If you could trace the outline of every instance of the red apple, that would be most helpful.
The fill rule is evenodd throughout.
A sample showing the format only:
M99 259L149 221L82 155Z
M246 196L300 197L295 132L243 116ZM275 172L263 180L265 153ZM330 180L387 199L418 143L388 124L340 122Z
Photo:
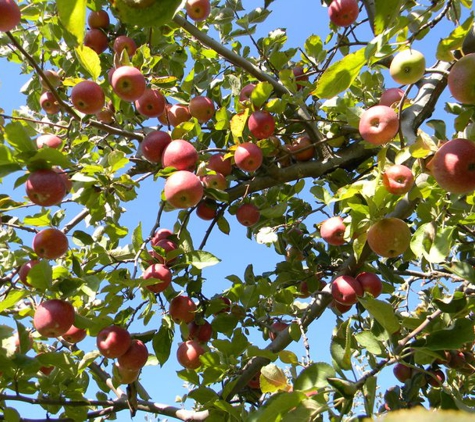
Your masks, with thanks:
M18 275L21 282L26 286L31 287L31 286L27 281L28 273L30 272L31 268L40 263L40 261L38 260L31 260L21 265L19 270Z
M51 169L41 169L35 171L30 174L26 182L26 193L29 199L35 204L46 207L59 204L66 195L66 187L62 177L58 173Z
M95 51L98 55L106 51L109 45L109 40L106 34L100 29L91 29L86 32L84 38L84 42L83 40L84 45L90 48Z
M198 161L198 153L195 147L188 141L181 139L175 139L168 144L163 151L162 156L162 163L163 167L172 167L178 170L192 170L195 168Z
M191 116L196 118L200 123L204 123L210 120L214 115L215 111L215 107L213 101L209 98L205 96L197 96L192 98L189 104L189 109Z
M236 217L239 223L247 227L250 227L254 225L259 221L260 217L260 212L258 208L253 204L249 203L245 203L240 205L236 212Z
M413 374L413 370L412 368L401 363L396 363L393 368L393 373L394 375L398 380L399 381L403 383L407 380L411 378Z
M242 170L252 172L256 171L262 164L263 160L263 155L262 151L259 146L251 142L246 142L239 145L238 146L235 151L234 158L237 167Z
M196 206L202 198L204 193L204 189L199 177L195 175L195 174L185 170L180 170L170 175L165 182L164 191L165 198L169 203L171 205L176 208L187 208Z
M430 369L428 370L428 374L426 374L426 379L428 383L429 384L433 387L440 388L445 381L445 376L444 372L440 369L436 368L438 369Z
M63 300L55 299L43 301L36 309L33 320L33 324L38 333L45 337L56 337L61 336L67 332L73 324L75 317L75 312L74 308L70 303Z
M320 227L320 234L323 240L327 242L328 244L336 246L341 246L346 242L344 238L346 227L341 217L336 216L328 219L323 222Z
M74 86L71 92L71 101L77 110L85 114L95 114L101 111L105 104L105 94L101 87L96 82L85 80Z
M73 325L72 325L68 331L62 335L63 339L70 343L75 344L85 339L87 335L87 331L85 329L79 328Z
M53 166L52 169L55 173L56 172L62 179L66 189L66 193L70 192L71 191L73 186L72 183L71 179L69 177L68 173L59 167L55 166Z
M125 370L132 371L137 371L141 369L146 363L148 359L148 351L146 345L140 340L136 339L132 339L130 346L125 353L118 357L117 362L119 366Z
M169 124L174 127L191 119L191 115L189 111L189 107L185 105L181 104L175 104L171 105L167 105L163 114L159 116L159 121L165 125Z
M275 121L273 117L269 112L260 110L255 110L251 115L248 120L248 127L253 136L254 136L258 139L264 139L269 137L274 134L275 126Z
M154 247L160 240L164 239L168 239L169 237L174 235L173 231L170 230L165 228L163 228L156 231L151 240L151 243Z
M391 88L384 90L380 98L379 104L384 105L390 107L395 103L399 103L401 99L402 99L404 95L404 91L402 89L396 88Z
M211 188L219 190L225 190L227 187L227 181L225 177L220 173L216 172L218 173L212 174L208 174L204 176L201 176L201 180L203 184L206 188Z
M61 79L57 72L52 70L44 70L43 73L46 79L49 81L53 88L58 88L61 84ZM49 87L45 81L45 80L41 79L40 82L43 88L47 90L49 89Z
M20 22L21 18L21 11L17 3L13 0L0 0L0 31L4 32L13 30Z
M335 311L335 310L338 311L334 313L340 314L343 314L347 312L351 309L353 305L348 305L340 303L337 301L333 299L330 305L330 307Z
M194 320L197 308L195 304L192 299L186 296L181 295L177 296L171 300L169 308L169 313L173 320L177 323L182 323L182 322L187 324Z
M39 101L41 107L45 112L49 114L54 114L52 115L59 113L60 109L59 103L58 102L54 96L51 91L45 91L40 97Z
M276 321L271 325L271 329L269 332L269 338L273 341L275 340L280 332L285 330L288 326L288 324L282 321Z
M206 198L207 199L203 200L197 205L196 210L196 215L200 218L206 221L213 220L217 215L217 205L216 201Z
M149 266L144 272L142 278L146 280L151 279L156 279L157 283L153 285L146 286L147 289L154 293L159 293L164 291L170 284L172 280L172 276L171 272L169 268L163 264L157 263Z
M290 153L295 160L300 161L306 161L310 160L314 157L315 153L315 149L312 142L308 136L301 136L293 141L290 145L286 145L286 148Z
M199 324L194 321L190 322L188 326L189 333L188 340L194 340L201 343L206 343L211 339L213 332L212 326L209 322L205 320L202 324Z
M256 86L255 84L251 83L246 85L240 90L239 100L242 104L243 103L250 100L250 95L251 97L252 92Z
M166 100L163 94L157 89L146 89L142 96L135 101L135 106L138 112L144 116L149 118L156 117L160 116L165 111Z
M132 340L128 331L121 327L113 325L102 329L98 334L96 340L96 344L101 354L108 358L117 358L123 355L130 347Z
M363 139L375 145L382 145L392 140L398 132L399 128L399 120L397 114L392 108L382 105L376 105L366 110L362 115L359 124L359 131Z
M146 82L144 77L140 70L132 66L121 66L114 71L111 78L111 84L114 91L120 98L126 101L132 102L139 99L144 94L146 87Z
M166 259L166 255L170 252L176 250L178 247L175 242L174 242L170 239L166 238L168 239L161 239L155 242L152 242L152 246L160 248L165 251L165 257L159 254L159 253L153 249L152 254L160 263L165 264L169 264L176 260L173 257L170 261Z
M67 252L69 244L66 235L61 231L55 228L47 228L37 233L33 239L33 249L40 258L53 259L59 258Z
M381 280L376 274L369 272L360 272L356 277L356 279L360 284L364 292L369 292L375 299L382 293L383 285Z
M395 257L405 252L410 245L411 237L411 232L407 224L401 219L392 217L388 218L384 218L373 224L368 231L367 236L367 242L371 249L378 255L385 257Z
M180 344L177 350L177 360L179 364L188 369L196 370L201 365L200 356L204 354L205 350L199 342L193 340L189 340Z
M137 47L135 41L131 38L127 36L123 35L117 37L114 41L113 45L113 49L117 56L121 57L120 56L123 50L127 50L126 51L129 57L131 57L135 54Z
M397 164L389 167L385 170L382 176L382 182L387 191L393 194L398 195L403 195L410 191L414 183L414 176L411 169L406 166Z
M99 112L95 114L96 119L100 122L103 123L111 125L114 121L114 111L108 107L103 109Z
M427 166L433 176L441 188L451 193L460 194L469 193L475 190L475 143L466 139L457 138L443 144L436 152L434 156Z
M349 26L355 22L359 14L358 0L333 0L328 8L328 14L331 22L336 25L341 27L345 27Z
M334 279L331 285L331 291L333 298L335 301L345 305L352 305L358 302L357 298L363 296L364 292L362 287L360 283L353 277L346 275L342 275Z
M123 368L117 363L116 362L115 366L117 370L118 381L122 384L131 384L135 382L138 378L140 373L140 369L136 370L131 370L124 368Z
M110 19L108 13L104 10L100 10L96 11L91 11L88 17L87 21L90 28L96 29L103 28L101 29L106 29L109 27L110 23Z
M232 173L232 163L230 158L225 158L224 159L225 155L221 153L217 153L210 156L206 167L211 170L213 170L221 174L226 177Z
M475 53L470 53L458 60L451 69L448 78L448 85L451 95L458 101L465 104L475 104Z
M144 157L149 161L155 163L161 163L162 159L163 152L167 145L171 143L172 140L170 135L166 132L157 130L150 132L146 135L141 143L141 150Z
M186 0L185 7L187 13L190 18L196 22L200 22L205 20L209 17L211 8L210 4L210 0Z
M60 148L62 144L62 140L58 136L50 134L43 134L45 135L40 135L36 140L36 144L39 149L40 149L44 147L48 147L56 149Z

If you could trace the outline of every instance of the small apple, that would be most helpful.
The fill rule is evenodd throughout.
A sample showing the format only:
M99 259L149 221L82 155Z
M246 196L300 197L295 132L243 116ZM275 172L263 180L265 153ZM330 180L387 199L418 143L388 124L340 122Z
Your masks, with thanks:
M194 340L201 343L207 343L211 338L213 333L213 329L210 323L206 319L203 323L199 324L197 322L193 321L188 324L188 329L189 333L188 340Z
M200 22L205 20L209 17L211 8L210 4L210 0L186 0L185 7L187 14L190 18L196 22Z
M240 205L236 212L236 217L239 223L247 227L250 227L254 225L259 221L260 217L260 212L258 208L253 204L249 203L245 203Z
M131 370L124 368L123 368L117 363L116 362L115 366L117 373L117 377L120 384L131 384L135 382L138 378L140 374L140 369L136 370Z
M353 305L349 305L343 304L333 299L331 303L330 302L330 306L336 314L340 315L350 311Z
M91 11L88 17L87 21L90 28L95 29L106 29L109 27L110 23L110 19L108 13L104 10L100 10L96 11Z
M393 368L393 373L394 375L398 380L399 381L403 383L409 379L412 378L413 372L413 368L412 368L401 363L396 363Z
M387 191L395 195L403 195L410 191L414 184L414 176L411 169L406 166L397 164L389 167L385 170L382 176L382 182Z
M153 285L146 286L147 289L154 293L159 293L164 291L170 284L172 280L172 276L171 272L169 268L163 264L157 263L149 266L144 272L142 278L146 280L151 279L156 279L157 283Z
M225 155L221 153L217 153L210 156L207 163L206 167L211 170L213 170L221 174L226 177L232 173L232 163L230 158L225 158L224 159Z
M38 333L45 337L49 337L49 338L61 336L67 332L74 323L75 315L74 307L70 303L63 300L55 299L44 301L36 308L33 319L33 324Z
M97 113L95 115L96 118L99 122L104 123L109 125L113 123L114 121L114 116L115 114L113 110L111 110L108 106Z
M427 383L433 387L440 388L445 381L445 375L443 371L441 369L437 368L427 370L426 379Z
M290 153L295 160L300 161L306 161L310 160L314 157L315 153L315 149L312 142L308 136L301 136L293 141L290 145L286 145L286 148Z
M174 235L174 232L169 229L164 228L160 228L162 229L157 230L153 236L151 240L151 243L154 247L160 240L164 239L168 239L169 237Z
M263 160L263 153L260 147L255 144L251 142L245 142L238 145L235 151L234 158L237 167L244 171L253 172L260 168L262 164Z
M146 345L140 340L136 339L132 339L129 347L125 353L119 356L117 361L118 365L125 370L132 371L137 371L141 369L146 363L148 359L149 354Z
M105 104L105 94L101 87L96 82L85 80L75 85L71 92L71 101L77 110L85 114L95 114L101 111Z
M382 293L383 285L381 280L376 274L369 272L360 272L356 277L356 279L360 284L364 292L369 292L375 299Z
M134 55L137 49L137 45L133 39L127 36L123 35L116 37L113 44L113 49L117 56L121 57L120 56L123 50L125 50L130 58Z
M172 141L171 137L167 132L163 131L157 130L150 132L146 135L141 143L141 150L144 157L149 161L155 163L161 163L162 159L163 151L166 147Z
M108 358L117 358L124 354L130 347L132 340L129 332L125 329L116 325L112 325L103 329L97 334L96 343L97 347L102 355Z
M391 62L389 71L392 78L396 82L403 85L416 83L423 77L426 69L426 61L424 55L420 52L414 49L408 48L397 53Z
M156 117L160 116L165 111L166 100L163 94L157 89L146 89L142 96L135 101L135 106L138 112L144 116L149 118Z
M0 0L0 31L5 32L13 30L20 22L21 18L21 11L17 3L13 0Z
M336 216L328 219L323 222L320 227L320 234L323 240L329 244L335 246L340 246L346 243L344 236L346 228L342 218L338 216Z
M139 99L144 94L146 87L146 82L144 77L140 70L132 66L122 66L114 70L111 79L111 84L114 91L120 98L126 101L132 102Z
M58 102L54 95L49 91L45 91L40 97L39 101L41 107L46 113L54 115L55 114L59 113L60 109L60 107Z
M197 309L196 305L191 298L186 296L180 295L173 298L170 303L169 309L169 313L173 320L177 323L184 323L188 324L195 319L195 314Z
M359 124L359 131L363 139L375 145L381 145L385 144L395 137L399 129L399 121L398 116L392 108L382 105L376 105L366 110L362 115Z
M175 104L171 105L167 105L163 114L159 116L159 120L163 125L169 124L174 127L178 126L180 124L190 120L191 116L188 106L183 104Z
M244 102L250 101L250 97L252 93L256 86L256 84L251 83L246 85L241 89L239 96L239 101L242 103L246 103Z
M204 176L201 176L201 180L203 184L206 188L211 188L219 190L224 190L227 188L228 184L226 179L221 173L217 172L214 174L208 174Z
M206 198L207 199L203 200L197 205L196 210L196 215L200 218L206 221L209 221L214 219L217 215L217 205L216 201Z
M168 144L163 151L162 156L162 163L163 167L172 167L178 170L192 170L196 167L198 160L198 153L194 145L187 141L182 139L175 139Z
M269 338L273 341L275 340L280 332L285 330L288 326L288 324L284 322L279 320L280 321L275 321L271 326L271 328L269 332Z
M406 251L410 245L411 237L411 232L407 224L403 220L393 217L383 218L371 226L367 234L367 242L371 249L378 255L390 258L398 256Z
M196 118L200 123L205 123L211 119L214 115L215 111L215 107L213 101L209 98L205 96L196 96L190 100L189 109L191 116Z
M62 144L62 140L58 136L50 134L44 134L39 136L36 140L36 144L39 150L40 148L47 147L56 149L60 148Z
M59 204L66 195L66 187L62 177L55 171L51 169L40 169L33 172L29 175L25 185L28 198L34 203L41 206L51 206Z
M106 34L100 29L91 29L86 32L84 38L84 42L83 40L84 45L90 48L95 51L98 55L106 51L109 45L109 40Z
M395 103L399 103L403 97L404 96L404 92L402 89L398 88L391 88L387 89L382 93L380 98L379 105L384 105L390 107Z
M363 296L364 292L362 287L360 283L353 277L347 275L339 276L333 280L331 286L331 290L332 296L335 301L344 305L351 305L356 304L358 300L357 298Z
M176 208L187 208L196 206L202 198L204 193L204 189L199 177L195 175L195 174L185 170L181 170L175 172L168 177L165 183L164 190L165 199L169 202L169 204Z
M58 88L61 84L61 79L57 72L52 70L44 70L43 73L46 79L49 81L53 88ZM49 89L49 87L45 81L45 80L41 79L40 82L43 88L47 90Z
M177 350L177 360L179 364L188 369L195 370L201 366L200 356L204 354L205 350L200 343L194 340L189 340L180 344Z
M67 252L69 244L66 235L61 231L55 228L47 228L37 233L33 239L33 249L40 258L53 259L59 258Z
M255 110L250 116L247 123L249 129L253 136L259 139L264 139L269 137L274 134L275 126L275 121L273 116L269 112L261 110Z
M30 287L32 286L27 282L28 273L30 272L31 268L40 263L40 261L38 260L30 260L23 264L22 265L18 271L18 275L20 280L25 286Z
M333 0L328 8L328 13L330 21L337 26L344 27L349 26L355 22L359 14L358 0Z
M85 339L87 335L87 331L85 329L79 328L73 325L72 325L68 331L62 335L63 339L70 343L75 344Z

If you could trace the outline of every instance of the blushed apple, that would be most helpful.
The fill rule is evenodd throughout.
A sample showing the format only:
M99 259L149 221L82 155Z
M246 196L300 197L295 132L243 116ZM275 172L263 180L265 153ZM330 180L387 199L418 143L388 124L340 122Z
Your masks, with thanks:
M154 246L161 240L166 239L170 238L169 237L174 235L174 232L169 229L165 228L161 228L155 232L151 240L151 244Z
M165 182L164 191L165 198L169 203L171 205L176 208L187 208L196 206L202 198L204 193L204 188L198 176L186 170L180 170L170 175Z
M399 121L398 116L392 108L382 105L376 105L366 110L361 116L359 124L359 131L363 139L375 145L382 145L387 143L395 137L399 129Z
M204 320L203 322L199 324L195 321L190 322L188 325L188 332L189 330L188 340L194 340L201 343L207 343L211 338L213 333L213 329L211 325L208 321Z
M288 326L288 324L284 322L279 320L280 321L275 321L271 326L271 328L269 332L269 337L272 341L275 340L280 332L285 330Z
M189 109L191 116L196 118L200 123L205 123L211 119L215 113L215 107L213 101L209 98L205 96L196 96L190 100Z
M156 131L149 132L144 138L140 145L142 153L145 158L151 162L160 164L162 161L162 157L163 151L166 147L172 140L170 135L164 131L154 130Z
M340 246L346 243L344 236L346 228L342 218L340 216L336 216L327 219L321 224L320 229L320 234L323 240L329 244L336 246Z
M20 267L18 274L20 280L25 286L30 287L31 287L27 280L28 275L31 269L32 268L36 265L37 265L42 261L36 260L29 260Z
M310 160L314 157L315 153L315 149L312 142L308 136L301 136L296 139L289 145L286 145L286 148L290 153L295 160L300 161L306 161Z
M256 84L252 83L245 85L241 90L239 96L239 100L241 103L245 103L245 102L250 100L250 97L252 93L256 86Z
M142 96L135 101L135 106L138 112L144 116L149 118L156 117L160 116L165 111L166 100L163 94L157 89L146 89Z
M210 156L207 163L206 167L211 170L213 170L221 174L226 177L232 173L232 165L231 158L225 158L224 159L225 155L221 153L217 153Z
M136 371L141 369L146 363L148 359L149 354L146 345L140 340L136 339L132 339L130 346L125 353L119 356L117 362L120 367L126 370L132 371Z
M25 185L27 197L33 202L38 205L47 207L59 204L66 195L66 187L62 177L58 173L51 169L40 169L33 172L29 175Z
M398 88L389 88L382 92L379 103L379 105L384 105L390 107L395 103L399 103L401 99L402 99L404 95L404 91L402 89Z
M413 370L411 367L398 362L394 365L393 369L393 373L394 375L398 380L399 381L403 383L407 380L411 378L413 374Z
M296 66L292 68L292 72L294 76L296 83L297 89L301 91L304 87L304 83L303 85L302 82L308 82L309 78L309 77L305 72L303 67L301 66Z
M138 378L140 374L140 369L136 370L130 370L122 367L117 363L114 364L114 365L116 369L118 382L121 384L126 384L128 385L134 383Z
M119 326L113 325L103 329L97 334L96 341L97 348L102 355L108 358L117 358L124 354L130 347L132 340L128 330Z
M17 3L13 0L0 0L0 31L4 32L13 30L20 22L21 18L21 11Z
M39 149L40 149L44 147L48 147L56 149L60 148L62 144L62 140L58 136L51 134L44 134L39 136L36 140L36 144L38 148Z
M179 364L188 369L195 370L201 366L200 356L204 354L205 350L200 343L194 340L189 340L180 344L177 350L177 360Z
M205 20L209 17L211 8L210 4L210 0L186 0L185 7L187 14L190 18L196 22L200 22Z
M33 320L33 324L38 333L45 337L51 338L60 336L67 332L74 323L75 315L74 307L68 302L58 299L45 300L36 308Z
M142 278L146 280L151 279L157 280L156 284L145 286L148 290L154 293L159 293L164 291L170 284L172 280L172 276L171 272L169 268L163 264L157 263L149 266L143 273Z
M217 215L217 209L218 207L216 201L206 198L207 199L203 200L197 205L196 210L196 215L200 218L206 221L209 221L214 219Z
M403 195L410 191L414 184L414 176L411 169L404 165L396 164L387 168L384 172L382 176L382 182L387 191L393 194L398 195Z
M164 113L159 116L159 121L164 125L168 124L174 127L178 126L180 124L190 120L191 116L188 106L183 104L175 104L171 105L167 105Z
M34 236L32 245L35 252L40 258L53 259L59 258L67 252L69 245L66 235L61 231L55 228L48 228L39 232Z
M91 29L86 32L84 38L84 42L83 40L84 45L90 48L95 51L98 55L106 51L109 45L109 40L106 34L100 29Z
M251 142L245 142L238 145L235 151L234 158L237 167L244 171L253 172L260 168L262 164L263 160L263 153L260 147L255 144Z
M275 121L273 116L269 112L261 110L255 110L250 116L247 123L249 130L252 134L252 135L258 139L264 139L269 137L274 134L275 126Z
M140 98L146 90L146 82L144 77L140 70L132 66L122 66L114 70L111 79L111 84L114 91L120 98L126 101L132 102Z
M109 27L110 23L110 19L108 14L107 11L103 10L99 10L97 11L91 11L88 16L87 21L90 28L97 29L106 29Z
M62 336L63 339L72 344L76 344L85 339L87 335L87 331L85 329L76 327L75 325L72 325L67 332L65 332Z
M200 177L203 184L206 188L211 188L219 190L224 190L226 189L228 184L226 179L221 173L217 172L213 174L208 174Z
M182 322L187 324L194 320L197 307L193 300L187 296L180 295L173 298L170 303L169 308L169 313L172 319L177 323L182 323Z
M389 71L391 76L395 82L403 85L416 83L423 77L426 69L426 61L424 55L420 52L411 48L408 48L397 53L391 62Z
M54 115L55 114L59 113L60 109L60 106L57 100L51 91L45 91L40 97L39 101L41 107L46 113Z
M363 296L364 292L361 285L355 278L348 275L339 276L333 280L331 286L331 290L332 296L335 301L344 305L352 305L358 302L358 297Z
M58 88L61 84L61 79L59 75L56 71L47 69L47 70L42 71L45 77L49 82L52 86L54 88ZM47 90L49 89L49 87L46 82L45 80L41 79L40 82L43 88Z
M247 227L250 227L254 225L259 221L260 217L260 212L258 208L253 204L249 203L245 203L240 205L236 212L236 217L239 223Z
M463 57L456 62L451 69L447 80L450 93L456 100L464 104L475 104L475 53L471 53Z
M196 167L198 160L198 153L194 145L187 141L182 139L174 139L164 148L161 159L163 167L172 167L178 170L192 170Z
M170 252L175 250L178 248L177 244L173 241L168 238L166 239L161 239L157 241L152 243L153 246L157 248L163 249L164 253L164 257L158 252L154 249L152 252L152 256L154 256L160 263L165 264L171 264L177 258L167 259L166 257Z
M331 22L338 26L343 27L349 26L355 22L359 14L359 9L357 0L333 0L330 4L328 8L328 14Z
M375 299L382 293L383 285L381 279L375 274L371 272L360 272L356 277L356 279L360 284L364 292L369 292Z
M387 218L383 218L372 225L369 229L367 235L367 242L371 249L378 255L385 257L392 258L404 253L409 247L411 239L411 232L407 224L403 220L393 217L389 217Z
M86 80L80 82L74 86L71 92L71 101L77 110L85 114L95 114L101 111L105 104L105 94L101 87L96 82Z
M130 58L134 55L137 49L137 45L133 39L127 36L123 35L116 37L113 44L113 49L117 56L121 57L120 56L123 50L125 50Z

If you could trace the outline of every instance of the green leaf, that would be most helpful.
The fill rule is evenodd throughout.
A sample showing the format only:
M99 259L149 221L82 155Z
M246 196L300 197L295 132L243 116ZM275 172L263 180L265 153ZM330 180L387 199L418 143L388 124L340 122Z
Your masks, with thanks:
M454 60L454 56L452 51L461 48L464 40L467 34L471 31L474 18L471 16L465 20L462 25L457 26L449 35L449 36L440 40L437 48L436 57L438 60L451 62L450 61Z
M470 282L471 283L475 284L475 270L472 265L467 262L454 261L449 265L444 265L442 266L452 273Z
M355 337L358 343L370 353L374 355L380 356L384 354L385 349L382 343L376 338L372 332L368 331L364 331L359 333L355 334Z
M455 291L452 297L442 299L434 298L434 302L438 308L444 312L449 313L458 313L464 310L467 305L467 298L463 292Z
M463 318L461 319L457 319L451 327L446 329L435 331L428 336L424 347L425 347L431 350L452 350L461 348L464 344L475 341L474 323L468 319Z
M198 269L201 269L218 264L221 260L216 257L212 254L208 252L204 251L191 251L183 254L184 261L185 263L194 267Z
M331 65L323 74L318 81L316 89L312 94L320 98L331 98L342 92L350 87L358 75L360 71L366 62L364 48L353 53L349 54L339 61Z
M87 0L56 0L60 22L72 36L74 36L79 45L83 42L86 24L86 8Z
M327 379L329 383L329 384L339 392L343 397L347 398L351 398L354 396L358 389L355 383L350 381L338 378L329 378Z
M11 422L20 422L21 420L19 412L15 409L10 407L7 407L3 409L3 414L4 420Z
M28 273L27 278L27 282L32 286L41 291L45 291L51 287L52 283L52 269L46 260L41 260L38 264L32 267Z
M14 148L16 153L27 152L31 152L36 151L36 147L29 137L23 124L19 122L11 122L4 127L7 139L9 144Z
M359 301L376 321L380 324L387 330L389 334L393 334L400 329L399 321L395 314L393 307L387 302L376 299L370 297L358 298Z
M14 306L20 301L30 293L26 290L10 290L10 291L6 297L1 301L0 302L0 312L4 312L2 311L9 309L16 307Z
M350 323L351 319L349 319L344 322L340 324L337 331L332 338L330 348L331 355L336 364L340 368L344 370L350 370L352 367L351 361L352 349L352 336L351 327Z
M157 27L170 22L182 3L182 0L174 0L144 1L145 0L132 2L123 0L110 0L113 10L122 23L137 25L141 27L148 27L150 26Z
M330 365L326 363L322 362L318 362L311 365L306 368L301 372L297 378L294 383L294 390L298 390L305 391L324 387L328 385L327 378L335 377L335 372L334 368Z
M101 67L100 59L97 53L89 47L83 45L79 45L75 50L76 56L79 61L84 68L91 76L93 80L97 80L100 76L102 70Z
M43 148L38 150L36 154L30 159L30 163L39 162L45 162L52 166L59 166L64 169L72 167L72 163L68 156L64 154L60 151L56 149L50 148Z
M265 405L260 408L258 412L251 413L245 421L250 422L278 422L292 409L299 405L302 400L306 399L306 397L303 393L295 392L296 391L288 393L286 392L271 396Z
M317 60L318 61L320 61L319 58L323 50L323 43L320 37L312 34L311 36L306 39L304 46L305 51L307 55L308 56Z
M169 358L174 335L174 331L171 326L172 324L168 318L162 318L162 324L157 334L153 338L152 343L154 351L158 361L162 366Z
M252 102L256 108L261 108L268 99L273 91L272 85L268 82L259 82L253 90L251 94L250 98Z
M394 0L390 1L384 0L376 0L375 3L374 31L374 35L379 35L392 25L394 20L398 15L400 10L401 0Z
M279 352L279 358L282 362L286 364L290 364L294 365L298 364L298 358L296 354L290 351L286 350L281 350L283 351Z
M244 129L245 129L249 114L249 109L245 109L243 113L235 114L232 118L230 122L230 126L232 134L234 138L234 140L237 144L240 138L242 138Z

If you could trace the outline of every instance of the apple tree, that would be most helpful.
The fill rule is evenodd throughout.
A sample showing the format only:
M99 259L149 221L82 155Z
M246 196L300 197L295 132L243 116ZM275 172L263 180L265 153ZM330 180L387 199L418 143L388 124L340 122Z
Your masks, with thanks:
M299 47L289 45L285 29L272 27L273 9L283 2L232 0L0 0L0 55L30 77L22 90L24 106L7 113L2 110L0 127L1 225L0 419L9 421L32 420L20 417L24 403L36 406L35 420L61 421L104 420L146 414L186 421L353 421L417 407L413 420L425 420L421 408L464 413L473 410L475 375L474 341L475 141L475 38L472 1L332 0L316 2L318 24ZM206 247L212 236L225 235L227 246L237 243L234 227L245 225L248 238L273 251L276 263L257 274L252 266L224 269L228 283L209 287L206 270L220 264L219 250L210 252ZM176 364L175 374L190 388L182 405L160 404L145 376L166 384L159 371ZM147 210L133 208L134 200L148 182L154 186L156 196ZM325 322L334 322L332 337L324 340L308 336L309 329ZM313 350L327 340L331 355L326 363L314 359ZM207 231L202 239L195 234L196 222ZM292 351L297 343L306 351L303 357ZM432 42L436 49L428 54L423 47ZM0 106L7 109L9 99L0 97Z

